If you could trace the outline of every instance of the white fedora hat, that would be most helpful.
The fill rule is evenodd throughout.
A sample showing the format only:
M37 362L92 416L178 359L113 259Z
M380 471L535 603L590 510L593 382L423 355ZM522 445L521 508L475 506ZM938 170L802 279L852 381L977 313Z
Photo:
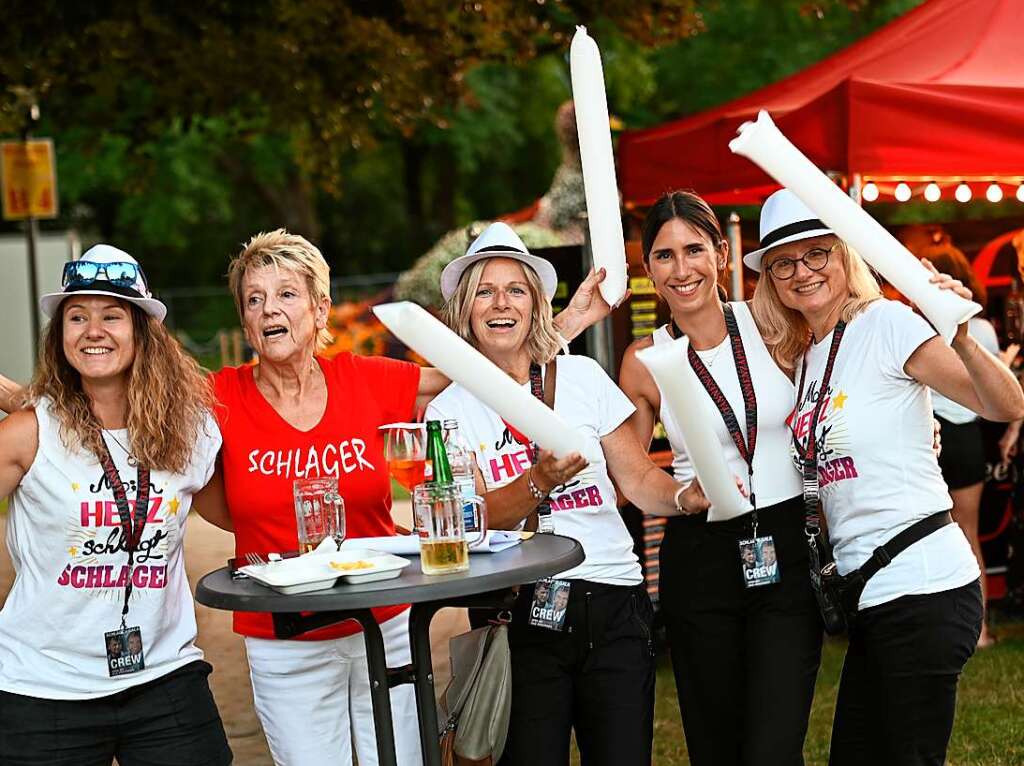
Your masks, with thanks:
M105 244L99 244L86 251L79 260L65 263L61 291L42 295L39 306L46 316L53 318L61 303L71 295L104 295L122 299L137 305L150 315L162 322L167 312L166 305L152 297L144 274L136 259L124 251Z
M472 243L465 254L454 259L443 270L441 276L441 292L444 299L448 300L454 293L464 272L475 262L493 257L504 257L517 260L531 267L540 279L546 296L550 299L554 296L558 281L556 271L550 262L530 253L520 238L509 225L499 221L491 224Z
M765 252L773 247L801 240L835 233L826 225L788 189L782 189L772 194L761 207L759 227L760 248L744 255L743 260L748 267L760 273L762 258Z

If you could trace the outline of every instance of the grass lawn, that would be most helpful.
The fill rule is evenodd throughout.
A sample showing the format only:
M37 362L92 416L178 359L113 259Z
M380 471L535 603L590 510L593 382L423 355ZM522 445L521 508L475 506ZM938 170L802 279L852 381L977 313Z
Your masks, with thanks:
M993 625L1000 640L996 646L978 653L968 663L959 687L958 712L947 760L949 766L1015 766L1024 763L1024 622L997 622ZM832 717L845 648L845 640L827 640L824 650L805 748L806 763L810 766L824 766L827 762ZM654 763L658 766L684 766L689 764L676 700L674 680L666 651L659 656L655 718ZM574 752L573 764L580 763Z

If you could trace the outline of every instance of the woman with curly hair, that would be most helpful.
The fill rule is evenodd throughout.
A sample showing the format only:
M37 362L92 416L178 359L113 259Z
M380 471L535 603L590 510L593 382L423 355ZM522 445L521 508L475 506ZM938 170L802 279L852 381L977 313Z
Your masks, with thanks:
M166 307L151 297L142 269L130 254L102 244L65 266L62 290L42 297L41 309L51 317L35 378L27 391L25 406L0 423L0 496L11 496L6 538L17 576L0 616L0 762L7 764L138 764L228 764L232 757L207 679L211 669L194 643L197 629L183 558L184 527L194 496L210 482L221 440L212 416L212 391L199 368L162 325Z

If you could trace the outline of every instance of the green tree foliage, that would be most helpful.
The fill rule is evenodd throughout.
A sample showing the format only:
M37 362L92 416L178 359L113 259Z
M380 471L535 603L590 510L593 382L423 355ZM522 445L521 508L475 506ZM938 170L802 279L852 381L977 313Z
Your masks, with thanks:
M912 0L477 0L212 0L71 3L59 0L7 0L0 34L0 136L16 136L24 121L23 92L34 92L43 113L35 132L56 139L62 218L56 225L75 225L87 241L104 238L141 255L158 286L220 284L228 256L255 231L284 226L319 242L337 274L402 270L453 226L519 209L545 193L561 155L551 126L557 105L570 96L566 55L575 24L586 23L602 48L611 109L630 127L649 125L741 94L817 60L917 3Z

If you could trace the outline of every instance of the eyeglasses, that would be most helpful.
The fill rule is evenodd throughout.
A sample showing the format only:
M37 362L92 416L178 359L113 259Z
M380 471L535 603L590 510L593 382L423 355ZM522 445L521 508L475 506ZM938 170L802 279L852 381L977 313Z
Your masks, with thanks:
M829 248L814 248L809 250L801 257L796 259L788 258L780 258L772 262L767 269L772 276L779 280L789 280L795 275L797 263L803 263L807 269L815 272L823 270L828 263L830 254L838 243Z
M141 268L138 264L127 262L99 263L91 261L72 261L65 264L62 279L62 288L87 286L97 281L106 281L112 284L123 287L133 287L140 282L145 286L146 280Z

